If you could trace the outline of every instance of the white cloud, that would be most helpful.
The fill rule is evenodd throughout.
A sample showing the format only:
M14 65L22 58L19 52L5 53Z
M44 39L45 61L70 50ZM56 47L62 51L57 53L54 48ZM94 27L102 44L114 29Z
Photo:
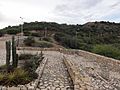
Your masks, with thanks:
M77 0L70 2L68 1L67 3L60 5L57 6L55 10L56 14L57 17L57 15L65 18L66 21L66 19L73 20L74 23L84 23L88 21L90 21L103 20L103 16L104 17L111 15L113 13L115 13L120 12L119 10L120 8L119 0L86 0L83 2L80 1L80 0L76 1ZM115 7L112 7L113 6Z
M33 21L54 21L60 23L84 23L89 21L106 20L118 21L120 12L119 10L120 8L120 1L118 0L4 0L0 1L0 28L1 28L8 25L13 25L20 24L21 22L21 20L19 18L20 16L24 18L24 21L28 22ZM112 20L111 18L114 16L114 18ZM116 16L117 16L116 19L115 16Z

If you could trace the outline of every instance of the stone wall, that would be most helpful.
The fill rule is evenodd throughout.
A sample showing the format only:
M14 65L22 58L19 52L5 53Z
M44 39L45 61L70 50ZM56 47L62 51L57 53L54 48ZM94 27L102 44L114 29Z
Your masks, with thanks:
M90 82L90 81L88 77L83 77L80 73L78 69L79 68L74 67L76 66L74 65L73 64L69 59L68 61L64 55L64 62L67 68L71 78L73 82L74 88L74 90L88 90L90 88L88 84L86 84Z
M17 47L17 50L28 50L41 51L59 51L63 49L57 48L45 48L33 47Z

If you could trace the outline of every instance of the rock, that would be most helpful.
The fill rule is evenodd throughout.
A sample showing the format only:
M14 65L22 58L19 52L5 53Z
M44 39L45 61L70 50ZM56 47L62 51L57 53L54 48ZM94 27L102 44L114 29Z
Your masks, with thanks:
M11 90L20 90L20 88L18 87L9 87L6 89Z

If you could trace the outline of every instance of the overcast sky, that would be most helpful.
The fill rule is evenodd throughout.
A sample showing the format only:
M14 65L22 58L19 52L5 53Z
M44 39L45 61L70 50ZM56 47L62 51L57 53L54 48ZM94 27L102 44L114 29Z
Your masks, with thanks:
M120 22L120 0L0 0L0 28L2 28L9 25L17 25L23 22L22 21L19 17L23 17L24 18L23 20L24 22L39 21L57 22L60 23L77 24L81 24L92 21L102 21L100 20L109 21Z

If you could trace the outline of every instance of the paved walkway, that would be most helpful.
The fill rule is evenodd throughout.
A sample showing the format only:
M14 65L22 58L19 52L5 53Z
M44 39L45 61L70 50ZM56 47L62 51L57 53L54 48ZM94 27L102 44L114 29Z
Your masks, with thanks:
M68 73L64 64L63 63L63 58L60 54L59 52L54 52L50 51L52 52L47 52L45 53L45 57L49 58L48 59L48 61L46 65L42 76L40 80L40 82L38 86L40 90L73 90L73 85L70 77Z
M79 71L83 77L88 77L90 79L90 83L87 84L90 86L89 90L120 90L120 74L117 72L110 71L109 68L107 68L107 64L105 65L106 64L104 63L98 63L94 60L92 60L86 59L80 56L76 55L66 55L67 59L71 61L74 65L74 66L78 67L76 68L80 70ZM106 66L105 68L104 66L105 66Z
M80 72L83 77L88 77L90 80L91 81L87 84L91 87L87 90L120 90L120 73L116 71L116 72L109 70L109 68L103 66L106 66L105 63L99 63L94 60L84 59L86 58L76 55L65 55L69 61L70 60L75 65ZM63 61L61 53L54 51L45 51L43 52L46 58L48 58L48 61L45 67L45 69L39 83L38 88L41 90L73 90L73 85L69 75L64 64L63 65ZM36 51L25 51L25 53L32 53L34 54L38 52Z

